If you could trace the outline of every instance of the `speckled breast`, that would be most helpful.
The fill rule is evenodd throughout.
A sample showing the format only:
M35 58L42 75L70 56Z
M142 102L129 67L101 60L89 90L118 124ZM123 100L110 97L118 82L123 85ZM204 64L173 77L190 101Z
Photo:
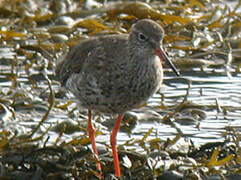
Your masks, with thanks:
M110 67L113 69L106 69L106 71L101 74L91 72L91 73L84 71L80 73L76 73L71 75L68 79L66 85L67 89L73 93L77 97L79 101L81 106L85 108L89 108L103 113L118 114L135 108L146 102L160 87L162 80L163 73L161 64L159 58L155 56L149 63L140 65L137 64L130 69L126 68L120 68L123 66L121 64L116 67Z

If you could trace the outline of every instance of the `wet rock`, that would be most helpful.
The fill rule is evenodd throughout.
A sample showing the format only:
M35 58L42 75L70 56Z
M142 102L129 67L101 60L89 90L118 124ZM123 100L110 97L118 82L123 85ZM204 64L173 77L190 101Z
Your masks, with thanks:
M157 177L157 180L182 180L183 178L183 174L180 173L176 171L168 171L164 172L161 176Z

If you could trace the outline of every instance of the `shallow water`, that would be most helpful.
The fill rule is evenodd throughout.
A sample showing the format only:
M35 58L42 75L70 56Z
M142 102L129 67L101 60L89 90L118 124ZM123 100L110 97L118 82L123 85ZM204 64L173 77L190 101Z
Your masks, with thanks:
M233 74L232 78L228 78L223 72L220 73L212 72L212 70L205 69L205 72L196 71L182 72L182 77L178 78L167 76L164 82L164 87L162 87L161 92L165 97L163 103L168 106L173 105L174 106L182 101L186 95L188 88L190 93L187 96L187 101L199 106L200 107L190 107L189 111L194 111L194 115L193 116L182 111L180 113L180 117L177 117L175 124L182 131L184 140L191 140L198 145L211 142L221 141L228 137L223 134L227 133L227 129L239 126L241 122L241 93L240 89L241 85L241 81L240 74ZM161 122L161 115L165 115L165 113L160 113L161 110L157 110L160 114L160 121L150 121L141 119L141 120L132 132L131 138L137 139L141 139L146 132L151 128L153 128L152 138L158 137L164 140L168 138L173 139L177 134L176 129L167 124ZM160 97L158 94L148 101L150 105L156 105L161 103ZM124 140L128 140L128 137L123 133L122 135L118 135L118 141ZM188 82L192 82L189 89L188 87ZM195 109L198 112L195 119ZM198 115L201 111L201 117ZM151 115L149 118L152 119Z
M210 6L210 18L201 12L194 8L188 9L187 18L192 11L193 17L197 16L204 20L197 24L195 17L192 21L193 25L193 30L189 25L182 22L175 26L168 25L170 17L166 19L167 35L181 34L180 39L175 37L171 43L170 54L179 57L187 57L191 54L195 56L199 53L206 53L206 57L197 57L214 62L215 57L225 63L217 68L200 67L196 65L188 69L180 69L181 77L177 79L171 71L165 72L164 83L160 91L147 102L148 106L131 112L132 116L138 119L130 129L126 129L129 133L123 132L123 127L118 135L118 144L123 144L130 139L134 141L140 139L153 127L147 141L158 137L162 140L173 139L180 133L182 140L193 141L196 145L214 141L221 141L229 137L233 127L239 129L241 118L241 74L234 71L240 60L239 46L235 42L240 39L240 33L237 15L230 16L224 7L220 6L219 4ZM29 23L31 22L36 26L28 25L21 27L25 20L19 21L16 17L16 32L5 35L5 31L1 31L0 62L0 79L1 127L19 134L29 133L34 129L44 116L50 104L48 100L50 92L45 75L51 79L51 86L56 95L55 103L47 118L38 130L38 135L47 132L45 136L49 136L49 143L54 142L61 130L55 133L51 128L65 121L71 122L74 126L80 128L70 134L64 133L60 141L67 141L75 137L87 137L86 124L86 111L81 109L79 114L79 108L76 103L60 108L59 106L69 102L68 95L60 95L60 86L54 79L54 67L59 54L64 54L67 42L73 46L74 37L81 39L93 33L93 26L104 33L111 32L126 33L128 29L126 25L131 23L122 19L118 25L99 20L105 15L89 11L94 14L88 17L91 21L86 21L70 16L64 16L56 13L56 19L43 13L43 22L37 12L35 19L27 18ZM97 137L97 141L103 144L109 143L109 133L114 122L108 123L109 116L103 116L96 122L96 126L102 134ZM228 69L225 65L229 49L225 42L229 44L238 55L233 57L237 63ZM217 28L217 33L215 28L206 29L202 28L213 23L222 13L226 13L222 20L231 19ZM11 16L5 15L6 19L1 21L5 29L13 29L7 25L11 20ZM189 45L193 48L195 52L186 51L175 48L176 44L184 48ZM171 14L177 10L175 3L165 10ZM232 29L234 35L226 38L226 29ZM208 44L214 39L220 40L219 44ZM238 3L233 1L232 5L228 2L232 10ZM171 123L165 118L172 113ZM43 4L37 4L44 9L48 7ZM47 58L45 51L49 51L50 59ZM111 27L101 29L103 24ZM210 45L205 48L201 48L205 43ZM153 8L161 8L154 3ZM107 123L99 123L107 119ZM192 38L193 44L187 38ZM182 2L179 7L183 8ZM111 127L106 128L106 124ZM195 31L196 35L192 35Z
M142 139L145 133L153 127L153 130L148 139L152 139L157 137L164 141L168 138L172 139L178 134L177 129L170 125L169 123L163 122L163 117L174 110L176 106L180 105L184 102L189 102L187 106L183 108L172 117L172 121L174 125L182 131L182 139L195 142L194 144L201 144L214 141L220 141L226 138L227 129L234 127L238 127L241 123L241 81L240 74L235 73L233 68L230 72L233 77L228 77L224 69L218 69L204 68L202 71L198 68L190 70L180 70L181 77L175 77L172 72L165 72L164 83L160 91L149 100L146 107L131 112L138 120L135 126L128 135L125 131L118 134L118 144L122 144L131 139ZM42 97L38 97L40 92L31 91L31 84L24 71L20 66L17 73L19 74L17 81L23 89L17 88L16 92L23 92L24 98L29 98L34 105L28 109L24 106L20 106L16 107L15 118L9 116L9 121L4 122L5 127L15 128L22 133L27 132L39 122L45 113L48 105L47 100L47 94ZM47 119L41 128L43 132L48 128L66 120L72 122L77 125L79 122L82 126L86 126L86 112L84 112L84 116L80 117L77 110L73 111L71 118L63 109L62 111L54 107ZM0 84L2 92L8 92L13 83L5 76L11 72L10 66L1 65ZM109 142L110 125L109 130L97 123L96 125L103 134L97 137L97 141L104 144ZM32 73L32 77L38 82L39 91L43 93L48 91L48 87L44 78L39 74ZM71 139L72 137L87 136L85 131L76 132L71 135L63 135L67 139ZM50 131L50 142L58 137L56 133ZM55 91L59 90L59 85L53 82L52 86ZM69 112L74 108L79 108L75 103L68 107ZM55 98L65 104L68 100L68 98ZM8 59L13 60L13 55L7 51ZM49 76L52 77L52 72L49 72ZM109 119L109 117L104 117L101 121L106 118Z

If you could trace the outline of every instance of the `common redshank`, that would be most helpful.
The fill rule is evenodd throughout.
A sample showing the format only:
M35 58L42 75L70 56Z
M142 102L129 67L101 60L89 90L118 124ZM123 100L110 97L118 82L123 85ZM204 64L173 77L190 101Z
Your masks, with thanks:
M180 75L164 51L162 45L162 41L164 34L162 27L154 21L147 19L137 21L138 22L132 26L129 34L109 35L94 37L82 41L72 48L65 58L57 64L56 71L56 75L60 82L68 90L73 93L75 97L79 100L81 106L88 109L88 130L90 139L94 153L98 156L95 139L95 129L91 121L91 110L109 114L117 114L118 116L112 131L110 138L110 142L113 155L115 175L120 178L121 174L118 153L116 146L116 138L124 112L134 109L142 104L160 88L163 77L162 61L165 61L171 68L178 77ZM100 172L101 178L101 164L97 161L97 168Z

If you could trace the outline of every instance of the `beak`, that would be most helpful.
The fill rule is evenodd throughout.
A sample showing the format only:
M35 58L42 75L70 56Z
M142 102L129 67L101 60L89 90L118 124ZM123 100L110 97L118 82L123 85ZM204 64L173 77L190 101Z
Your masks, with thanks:
M168 57L162 47L158 47L160 48L157 48L154 50L156 55L159 56L160 59L165 61L170 67L174 72L176 75L176 76L180 76L180 74L177 70L174 65Z

